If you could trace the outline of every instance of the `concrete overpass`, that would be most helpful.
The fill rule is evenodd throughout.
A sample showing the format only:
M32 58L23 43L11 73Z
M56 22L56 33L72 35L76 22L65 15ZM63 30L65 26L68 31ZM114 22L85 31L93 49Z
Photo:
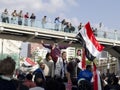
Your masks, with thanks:
M73 42L72 46L79 47L80 47L80 46L79 42L75 38L76 34L74 33L68 33L61 31L57 31L53 30L34 27L20 25L12 24L4 23L0 22L0 38L6 39L15 40L26 42L35 42L39 43L41 39L42 40L43 40L48 43L52 43L54 41L58 42L60 44L65 44L69 42L67 41L73 40ZM111 39L100 37L96 37L96 38L99 42L105 46L105 50L109 52L109 53L115 57L120 58L120 40L119 40L115 38L116 39Z

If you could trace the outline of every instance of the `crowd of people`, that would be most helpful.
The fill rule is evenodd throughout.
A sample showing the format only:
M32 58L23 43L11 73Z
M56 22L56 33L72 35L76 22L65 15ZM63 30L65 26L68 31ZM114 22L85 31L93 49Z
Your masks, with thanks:
M7 9L5 9L1 14L1 21L5 23L9 23L21 25L27 26L31 26L34 27L38 20L36 20L36 16L33 12L30 16L28 11L27 13L26 11L25 15L21 9L18 13L17 10L14 10L10 15ZM75 32L75 26L73 26L71 22L66 21L65 19L61 20L60 21L60 17L57 17L55 18L53 24L54 22L54 30L59 31L69 32L70 33ZM43 16L43 17L40 22L41 22L41 25L39 25L43 28L46 28L46 24L49 23L47 19L47 16ZM81 22L79 26L78 25L78 30L80 30L83 26Z
M45 44L44 41L39 42L46 48L49 48L50 50L51 51L47 53L45 59L40 62L38 62L39 67L34 70L35 71L30 71L26 73L22 71L20 72L15 73L15 67L16 65L15 60L14 60L10 57L6 57L5 59L1 60L0 61L0 67L1 65L0 72L0 90L93 90L93 81L94 83L93 77L93 73L91 64L87 65L86 64L86 69L83 70L79 65L80 65L81 61L81 50L78 49L76 58L70 58L69 62L67 59L67 54L65 51L61 51L61 49L65 49L70 46L72 42L70 41L67 46L62 46L55 42L51 44ZM106 74L101 74L101 82L103 90L120 90L120 86L118 82L119 80L119 79L114 73L112 74L108 73L105 75ZM15 77L16 75L16 79Z
M46 48L47 48L51 51L46 54L46 58L41 62L38 62L39 67L34 71L31 71L27 73L22 72L18 72L17 74L14 73L15 69L15 60L14 60L10 57L8 57L2 60L0 60L0 67L1 65L0 72L0 90L93 90L93 75L91 63L90 65L86 65L86 69L83 70L80 65L81 65L81 50L78 50L77 52L77 56L76 58L72 58L72 56L68 62L67 58L67 54L64 50L63 52L60 50L65 49L67 49L72 43L72 41L71 41L65 46L57 44L59 43L54 42L51 44L45 44L44 41L39 42ZM27 11L25 15L23 15L22 10L18 13L17 12L15 9L9 17L9 15L7 9L5 9L3 13L1 15L2 22L6 23L10 23L15 24L28 26L29 18L30 20L31 26L34 26L36 17L33 12L30 17L28 12ZM114 74L109 74L111 73L104 75L101 75L102 86L103 90L120 90L120 85L118 84L119 78ZM55 29L57 31L62 30L62 31L71 33L75 31L75 27L69 22L67 22L64 18L61 22L60 19L60 17L56 17L54 21ZM42 27L44 29L47 22L47 16L44 16L41 21ZM81 30L83 26L81 22L79 26L78 25L78 30ZM14 76L17 76L17 78L12 77ZM60 30L60 26L61 24L61 28ZM96 32L96 29L92 29L95 30ZM97 35L96 33L93 34ZM24 23L23 21L24 19Z
M32 12L30 16L29 12L26 12L25 15L21 9L18 13L17 10L14 10L10 15L7 9L5 9L1 14L1 21L5 23L8 23L22 25L26 26L37 27L35 26L40 27L46 29L52 29L56 31L61 31L69 33L72 33L77 32L82 29L83 26L84 28L84 25L81 21L80 24L77 26L72 25L72 22L68 21L66 20L68 19L64 19L60 20L61 18L58 16L57 18L56 16L53 22L49 21L48 20L46 15L41 18L41 20L37 20L37 18L35 14L33 13ZM98 36L98 29L96 28L92 27L93 32L95 36ZM103 37L106 38L107 38L107 33L105 30L103 33ZM101 28L102 27L102 23L100 21L99 26L98 28Z
M53 22L49 21L48 22L47 16L42 16L44 17L40 19L42 20L37 20L37 18L35 14L33 13L32 12L30 16L28 11L27 13L26 11L25 15L21 9L18 13L17 10L14 10L10 15L7 9L5 9L1 14L1 21L4 23L8 23L20 25L35 27L37 26L38 27L46 29L52 29L56 31L61 31L69 33L72 33L77 32L82 29L83 26L84 28L84 25L81 21L80 24L77 26L72 25L72 22L68 21L65 19L59 20L62 19L58 16L57 18L56 16ZM98 36L98 32L97 28L94 28L92 27L93 32L95 36ZM104 33L103 31L103 37L106 38L107 36L106 30ZM99 23L99 28L103 27L102 26L102 23Z
M29 17L29 13L27 11L24 15L22 10L21 9L18 13L17 10L14 10L11 14L11 16L9 13L7 9L6 9L2 12L1 17L2 22L6 23L10 23L15 24L28 26L29 21L28 23L29 19L30 19L30 26L34 26L35 21L36 17L34 13L32 13ZM23 20L24 20L24 21L23 22Z

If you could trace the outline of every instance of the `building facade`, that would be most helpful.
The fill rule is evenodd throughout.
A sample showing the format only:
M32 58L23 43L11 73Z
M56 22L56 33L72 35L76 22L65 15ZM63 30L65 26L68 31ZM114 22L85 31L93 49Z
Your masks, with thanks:
M19 64L19 60L20 56L21 46L22 42L20 41L10 40L4 39L0 39L0 60L6 57L6 56L10 56L16 61L16 65L18 68Z
M1 52L0 53L3 54L9 54L7 55L15 53L18 54L20 53L21 44L22 42L21 41L17 41L4 39L0 39L0 50Z
M41 44L35 43L30 43L28 46L28 57L36 57L34 56L36 53L36 56L40 56L44 59L48 51L49 53L50 51L51 50L44 48ZM69 47L66 49L61 50L61 52L66 51L67 55L67 59L71 57L73 57L74 59L76 51L75 47Z

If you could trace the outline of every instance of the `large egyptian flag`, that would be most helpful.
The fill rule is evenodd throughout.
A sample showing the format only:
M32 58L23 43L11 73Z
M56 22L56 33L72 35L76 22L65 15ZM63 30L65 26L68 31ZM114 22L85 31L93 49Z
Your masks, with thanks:
M100 44L99 43L96 39L90 26L90 25L89 21L78 33L76 37L80 43L84 48L85 50L85 54L88 59L88 60L92 61L96 58L94 57L97 57L100 52L104 49L104 48L105 47Z

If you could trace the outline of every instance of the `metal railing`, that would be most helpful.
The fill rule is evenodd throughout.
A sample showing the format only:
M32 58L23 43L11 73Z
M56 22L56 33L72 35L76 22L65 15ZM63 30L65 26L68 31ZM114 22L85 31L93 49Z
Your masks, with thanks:
M120 32L119 32L116 30L111 30L113 31L108 30L104 30L104 27L100 28L99 27L95 29L97 30L94 31L95 36L99 38L103 38L110 39L118 41L120 40ZM55 30L55 23L53 22L46 22L46 25L45 23L44 27L43 26L41 22L43 21L39 20L35 20L34 22L31 22L31 19L27 19L27 23L28 21L27 26L41 28L46 28L44 29L47 30ZM18 22L18 17L15 17L14 21L12 16L7 16L6 20L4 21L2 17L0 20L0 21L4 23L15 24L19 25ZM77 33L78 32L78 28L79 27L75 26L74 25L75 29L72 33ZM22 24L20 25L25 25L26 21L25 22L25 18L21 18ZM65 30L61 30L61 23L60 23L58 32L61 31L65 32L63 31ZM69 33L71 32L67 32L65 33ZM10 22L7 22L8 21Z

